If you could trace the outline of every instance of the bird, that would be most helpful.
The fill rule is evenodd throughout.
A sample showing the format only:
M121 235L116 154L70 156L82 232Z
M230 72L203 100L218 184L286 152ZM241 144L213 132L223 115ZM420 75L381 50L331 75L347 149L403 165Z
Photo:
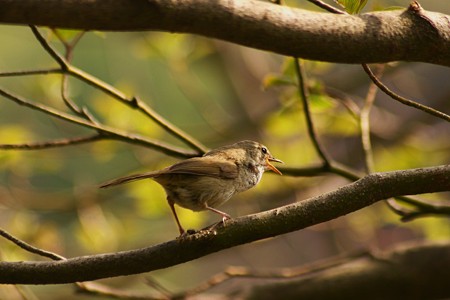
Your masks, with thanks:
M264 172L270 170L280 175L283 175L271 162L283 163L282 161L272 156L267 147L256 141L244 140L233 144L220 147L212 150L199 157L195 157L186 159L160 170L126 176L111 180L100 185L100 189L148 178L152 179L163 187L167 195L167 199L181 236L186 233L180 222L175 209L175 205L197 212L207 210L221 215L223 224L232 217L216 208L228 201L235 194L248 190L259 183Z

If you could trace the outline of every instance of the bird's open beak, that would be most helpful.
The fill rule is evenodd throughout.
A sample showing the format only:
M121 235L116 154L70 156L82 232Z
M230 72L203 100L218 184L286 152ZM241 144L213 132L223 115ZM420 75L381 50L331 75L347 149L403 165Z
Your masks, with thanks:
M268 157L266 160L267 166L269 169L276 173L280 175L282 175L282 173L274 166L269 162L273 162L271 161L275 162L282 163L284 162L280 160L272 157Z

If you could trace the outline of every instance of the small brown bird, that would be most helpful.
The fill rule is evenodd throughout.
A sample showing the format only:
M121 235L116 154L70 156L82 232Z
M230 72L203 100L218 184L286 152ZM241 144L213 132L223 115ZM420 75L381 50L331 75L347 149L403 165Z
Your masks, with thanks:
M175 210L174 204L195 211L209 210L221 215L223 220L232 219L229 215L215 208L226 202L235 194L249 189L258 184L265 170L271 170L281 175L281 172L270 162L277 162L282 163L282 161L273 157L265 146L257 142L246 140L234 144L214 149L200 157L196 157L184 160L161 170L127 176L104 183L99 187L104 188L146 178L150 178L162 185L166 192L168 202L175 218L181 236L185 231L181 225Z

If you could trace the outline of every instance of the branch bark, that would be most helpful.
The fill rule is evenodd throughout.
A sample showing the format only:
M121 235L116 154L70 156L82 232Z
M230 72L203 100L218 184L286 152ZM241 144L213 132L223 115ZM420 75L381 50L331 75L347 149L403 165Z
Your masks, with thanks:
M328 193L307 200L268 211L227 221L226 226L217 226L215 231L204 231L151 247L121 252L73 258L62 261L48 262L0 262L0 283L19 284L49 284L79 282L117 276L136 274L169 267L195 259L220 250L297 230L339 217L363 208L381 200L397 196L446 191L450 191L450 164L436 167L371 174L353 183Z
M0 23L25 24L64 28L89 30L134 31L149 30L196 34L285 55L315 60L344 63L378 63L401 60L426 62L450 66L450 16L421 9L418 5L412 5L406 10L376 12L357 15L339 15L327 13L319 13L276 5L267 2L252 0L243 1L239 0L139 0L85 0L81 1L61 0L38 1L34 0L0 0Z

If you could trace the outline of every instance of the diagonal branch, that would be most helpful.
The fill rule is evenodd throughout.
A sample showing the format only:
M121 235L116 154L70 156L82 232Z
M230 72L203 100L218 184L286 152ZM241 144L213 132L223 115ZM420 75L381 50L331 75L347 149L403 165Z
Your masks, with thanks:
M312 3L321 8L332 13L339 14L346 14L346 12L336 8L320 0L307 0L307 1Z
M164 268L182 263L228 248L298 230L339 217L363 208L381 200L396 196L435 192L450 191L450 165L445 165L428 168L408 170L371 174L353 183L331 192L293 204L257 214L247 216L228 221L226 227L216 226L217 231L211 232L203 231L155 246L123 252L80 257L54 262L0 262L0 283L29 284L43 284L66 283L142 273Z
M40 33L35 26L30 26L34 35L46 52L48 52L51 57L55 59L60 66L63 72L75 77L100 90L124 104L143 113L148 117L154 121L165 130L201 153L205 153L208 149L194 138L181 130L171 123L166 120L143 102L136 97L129 98L123 93L112 86L89 74L75 67L55 50L51 46ZM79 114L81 114L89 119L89 115L70 104L69 107Z
M65 113L50 107L48 107L42 104L36 103L13 94L2 89L0 89L0 95L15 102L16 103L44 113L61 120L65 121L91 129L93 129L102 134L104 138L115 139L127 142L128 143L141 145L158 150L169 155L181 157L189 157L196 156L197 152L188 151L157 140L145 138L137 135L133 135L121 130L107 126L93 123L83 118Z
M30 28L33 34L40 44L44 49L58 64L62 70L62 71L66 71L67 70L67 66L68 64L65 58L59 54L56 50L54 50L42 35L41 35L36 26L30 25Z
M450 116L444 113L434 109L422 104L416 102L401 96L397 94L391 90L385 85L380 81L367 64L362 64L363 68L370 78L374 84L376 84L382 91L393 99L396 100L405 105L416 108L436 117L450 122Z
M57 254L37 248L13 236L4 230L0 228L0 236L1 236L8 240L12 242L21 248L31 253L32 253L55 260L64 260L65 258Z

